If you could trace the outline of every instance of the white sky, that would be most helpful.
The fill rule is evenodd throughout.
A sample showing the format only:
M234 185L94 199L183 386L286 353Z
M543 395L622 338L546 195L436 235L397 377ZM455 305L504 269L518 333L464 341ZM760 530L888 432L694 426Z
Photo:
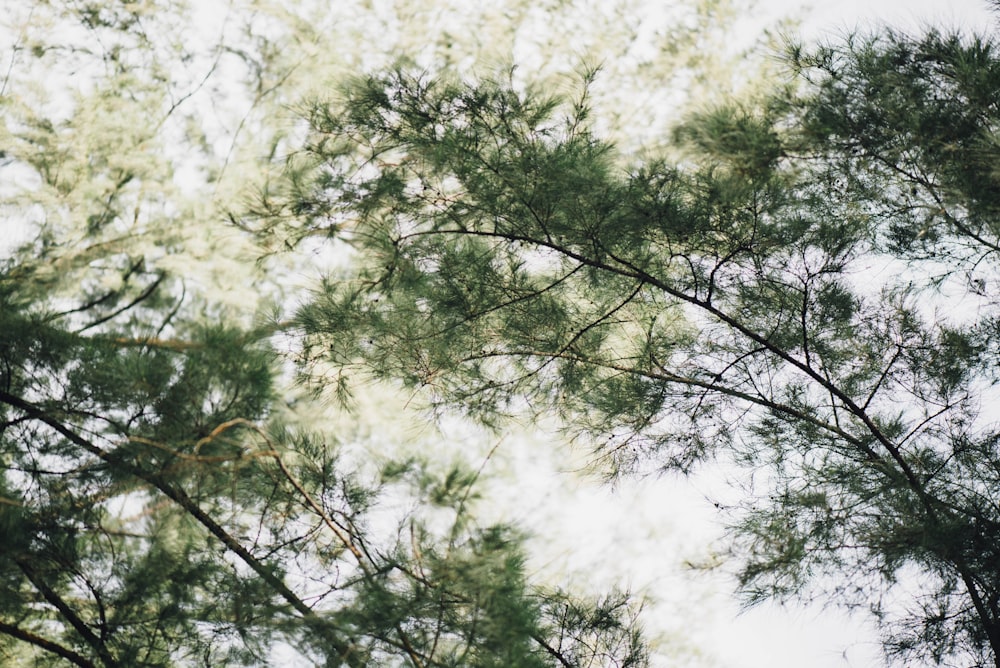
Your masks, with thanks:
M986 0L831 0L824 1L782 0L760 0L761 8L790 14L800 7L806 10L803 32L809 36L829 36L839 34L852 27L869 25L873 22L881 22L913 31L927 25L938 27L960 27L982 32L989 30L994 17L988 9Z

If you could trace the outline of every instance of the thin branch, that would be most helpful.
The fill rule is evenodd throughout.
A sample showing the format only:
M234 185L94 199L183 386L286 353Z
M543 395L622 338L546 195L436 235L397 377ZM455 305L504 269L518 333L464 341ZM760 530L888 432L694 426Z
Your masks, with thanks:
M172 339L164 339L151 337L137 338L115 337L108 340L111 342L122 347L141 347L156 348L178 352L185 352L191 350L196 350L205 349L205 344L198 342L194 342Z
M542 637L532 633L531 638L537 643L549 654L561 664L565 668L575 668L573 664L560 652L554 648Z
M373 572L369 565L371 560L367 559L354 540L354 532L340 525L320 506L287 467L268 435L258 426L247 420L241 419L233 419L213 430L213 435L237 425L243 425L255 431L271 449L260 454L264 456L269 456L275 461L285 477L308 505L351 553L364 573L369 578L373 576ZM408 635L397 622L396 629L402 647L417 668L423 668L423 663L419 654L411 643Z
M50 604L54 606L80 635L86 643L92 647L107 668L114 668L119 665L117 661L111 654L103 640L94 634L89 627L63 599L57 592L48 585L35 569L31 562L24 556L15 556L14 561L32 584Z
M558 358L655 380L691 387L696 387L746 401L813 425L841 438L864 451L871 462L882 462L874 451L867 447L861 439L843 429L795 408L760 395L752 394L718 384L718 378L707 381L671 373L662 368L655 372L618 364L596 360L566 353L558 353L536 350L525 350L521 351L506 351L495 353L483 353L471 356L467 359L514 356L526 356L544 358Z
M888 376L889 373L892 367L902 354L903 348L900 344L896 346L896 351L881 373L879 378L873 387L862 407L866 411L876 395L880 387Z
M161 274L134 299L124 306L78 329L75 333L79 334L110 320L122 313L131 309L151 296L165 279L167 275Z

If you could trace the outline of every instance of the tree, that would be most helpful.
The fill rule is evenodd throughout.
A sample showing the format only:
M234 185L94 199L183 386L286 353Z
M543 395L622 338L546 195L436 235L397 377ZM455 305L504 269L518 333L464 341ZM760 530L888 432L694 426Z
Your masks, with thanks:
M290 654L317 665L530 666L644 665L647 657L631 597L614 592L590 601L527 577L521 533L514 527L477 522L476 469L419 459L365 463L339 435L326 433L291 405L300 398L278 347L283 324L265 313L266 297L288 293L248 258L251 245L227 220L245 194L233 184L244 180L264 190L270 159L297 128L261 120L301 93L291 84L309 50L277 49L317 35L293 30L297 20L264 3L247 3L276 21L266 27L234 9L241 32L201 45L184 2L39 3L13 8L15 41L0 95L5 234L0 270L0 654L3 664L102 666L261 665Z
M467 507L476 474L456 470L440 481L414 464L385 468L382 485L363 484L330 444L282 423L270 404L271 354L247 332L174 324L184 338L138 338L126 328L88 337L62 327L52 313L31 313L5 279L2 391L5 474L3 482L3 634L80 666L157 665L240 665L266 661L277 644L287 644L324 665L586 665L613 657L624 665L642 665L643 651L622 596L591 604L527 584L517 534L507 527L477 527ZM443 536L418 506L386 534L368 526L379 496L397 497L413 488L420 503L453 519Z
M888 30L837 45L789 49L787 83L775 78L766 94L731 101L687 118L662 156L631 164L588 128L587 73L577 97L561 100L503 74L471 81L444 74L433 76L402 66L356 79L335 97L310 108L311 136L298 163L315 170L292 201L312 214L306 229L346 240L357 252L353 280L331 282L297 317L307 337L302 356L401 381L493 425L523 410L561 415L569 431L588 437L613 474L644 462L684 472L715 458L746 473L743 501L732 509L732 554L740 560L739 581L746 600L813 598L871 610L883 631L890 660L948 665L1000 665L1000 430L992 406L998 379L997 253L1000 248L1000 183L997 176L1000 67L995 41L933 32L914 38Z

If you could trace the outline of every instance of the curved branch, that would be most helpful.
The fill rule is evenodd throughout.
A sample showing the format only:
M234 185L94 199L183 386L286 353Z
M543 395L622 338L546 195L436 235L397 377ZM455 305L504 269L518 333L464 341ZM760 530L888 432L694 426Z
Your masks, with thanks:
M57 643L14 625L0 621L0 632L9 636L36 646L57 655L82 668L97 668L96 664L76 652Z

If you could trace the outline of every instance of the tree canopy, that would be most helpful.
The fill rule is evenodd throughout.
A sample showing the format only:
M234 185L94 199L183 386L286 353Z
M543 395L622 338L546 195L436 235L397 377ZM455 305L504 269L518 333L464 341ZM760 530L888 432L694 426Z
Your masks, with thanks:
M395 6L374 14L359 3L342 3L360 25L329 14L328 3L233 3L221 20L186 2L20 2L3 20L12 45L0 88L0 189L5 215L0 280L0 662L13 665L156 666L276 665L293 660L332 666L645 666L649 652L637 619L640 601L615 590L588 599L529 572L521 529L480 520L478 493L481 468L388 449L375 461L352 446L349 420L296 385L292 326L283 318L299 287L288 278L312 270L302 258L263 253L245 231L247 200L283 183L272 172L304 129L289 108L327 82L384 57L364 39L377 26L425 26L436 16ZM430 61L470 56L435 30L401 30L391 45L413 50L413 35L431 35ZM511 3L502 30L515 31L533 3ZM444 2L439 11L466 20L469 12Z
M778 72L726 48L724 26L739 8L717 0L685 3L657 18L644 16L640 0L386 3L237 0L217 14L184 0L37 2L10 7L2 21L11 46L0 84L0 196L5 216L0 265L0 660L14 665L147 666L309 664L333 666L641 666L651 663L637 596L613 590L587 597L531 569L522 528L487 520L479 494L492 452L453 463L436 444L392 444L406 438L377 423L385 447L374 456L355 442L365 418L328 403L364 387L422 399L504 430L509 416L557 417L608 475L718 467L738 474L737 502L718 504L731 526L726 550L745 602L818 600L874 613L891 663L1000 666L1000 427L991 408L997 398L1000 62L995 39L931 31L918 37L884 30L823 46L791 46ZM722 95L750 71L759 74L741 95Z
M992 38L930 31L918 37L884 30L821 47L790 47L785 72L756 93L693 113L655 150L636 158L591 130L587 94L593 72L585 73L576 96L553 96L502 71L489 78L427 73L406 64L353 79L338 95L309 107L309 141L294 161L297 187L275 212L308 211L304 231L345 240L355 252L353 268L328 281L295 320L306 335L302 360L398 380L494 426L511 414L559 414L570 431L586 437L612 474L640 465L685 472L714 460L745 472L741 503L724 510L732 523L730 549L746 601L818 599L875 613L889 659L907 665L1000 665L1000 418L992 408L997 396L1000 221L1000 58Z

